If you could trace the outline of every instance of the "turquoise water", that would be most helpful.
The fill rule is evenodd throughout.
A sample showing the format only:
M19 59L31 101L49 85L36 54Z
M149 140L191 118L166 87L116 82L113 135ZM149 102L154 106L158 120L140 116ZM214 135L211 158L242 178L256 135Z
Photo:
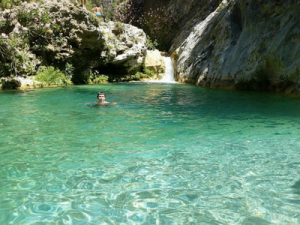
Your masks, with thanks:
M72 224L76 225L96 224L210 224L300 224L300 122L300 100L272 94L214 90L180 84L163 84L129 83L91 86L79 86L8 92L0 92L0 224L36 224ZM118 104L105 107L84 103L96 101L97 91L106 91L107 100Z

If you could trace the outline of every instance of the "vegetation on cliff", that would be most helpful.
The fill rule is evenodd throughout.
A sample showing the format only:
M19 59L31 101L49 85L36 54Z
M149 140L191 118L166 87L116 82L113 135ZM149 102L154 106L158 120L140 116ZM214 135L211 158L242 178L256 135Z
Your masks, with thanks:
M0 11L0 63L0 77L3 83L8 83L9 78L20 76L24 77L29 76L36 75L42 71L38 68L45 68L41 73L49 75L53 73L59 74L63 73L66 79L61 82L61 77L56 81L49 79L43 78L43 83L62 84L69 84L70 79L73 83L105 82L109 79L135 73L141 71L143 62L146 52L146 36L142 30L129 25L118 22L113 22L105 23L87 10L79 6L68 1L54 2L39 2L30 3L23 2L9 10ZM17 85L5 85L9 87L14 87ZM12 82L17 83L14 79Z

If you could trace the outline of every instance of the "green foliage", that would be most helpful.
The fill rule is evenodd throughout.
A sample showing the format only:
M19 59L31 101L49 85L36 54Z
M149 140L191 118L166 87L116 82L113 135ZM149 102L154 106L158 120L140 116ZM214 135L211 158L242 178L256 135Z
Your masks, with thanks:
M22 40L22 36L10 39L6 36L3 35L0 39L0 72L1 76L10 76L25 75L29 75L34 73L35 65L35 61L30 58L28 51L28 44L27 42Z
M74 70L74 66L72 64L68 63L67 64L66 62L65 67L64 73L69 80L71 80Z
M6 9L8 9L12 7L12 4L10 0L2 0L1 3L1 8Z
M116 23L116 27L117 27L119 31L120 29L123 33L125 29L125 25L123 23L117 22Z
M146 67L145 63L144 62L141 66L141 72L145 74L147 76L144 78L150 78L154 76L154 71L150 70Z
M91 22L94 26L99 26L100 22L103 22L104 19L102 17L98 18L94 13L90 12L88 13L90 14L89 18Z
M102 2L102 0L87 0L86 3L87 1L86 7L89 11L90 10L97 5L99 5L100 6Z
M104 64L108 64L109 62L109 58L105 58L103 61Z
M154 73L153 71L148 69L149 68L145 68L144 71L147 76L147 78L153 77Z
M27 10L27 6L28 5L24 4L18 12L17 16L18 20L23 26L27 26L28 23L33 22L35 18L39 18L39 10L37 4L35 4L28 9L30 10Z
M153 50L157 49L158 45L157 41L155 38L153 42L150 37L148 36L150 35L147 35L146 44L147 49L149 50Z
M133 81L131 80L138 81L144 79L150 78L154 76L154 72L146 68L144 64L143 64L141 68L141 71L136 72L134 75L129 75L121 79L121 81Z
M70 79L67 78L64 73L63 74L60 70L53 68L55 67L49 66L50 67L41 66L38 71L36 77L35 77L38 82L39 80L42 84L53 85L65 86L66 85L71 84L71 83Z
M35 2L39 2L42 0L29 0L25 1L19 0L2 0L0 1L1 5L0 3L2 9L9 9L13 7L14 6L18 6L25 3Z
M102 4L102 0L87 0L86 3L86 7L89 11L90 10L96 5L100 5ZM68 0L72 3L77 3L81 5L81 0Z
M0 31L1 35L0 42L0 72L1 76L31 75L36 73L35 68L38 62L33 54L30 55L30 50L36 53L40 52L42 54L47 50L46 46L50 43L56 46L62 46L65 41L65 37L59 36L55 37L55 35L60 28L60 25L56 23L56 20L50 17L50 14L37 3L29 4L26 2L10 1L15 4L20 4L20 6L15 17L8 13L4 13L0 20ZM17 19L19 23L15 24L10 22Z
M154 72L150 70L149 70L144 66L146 65L142 65L140 69L140 71L134 72L132 71L131 75L121 76L123 77L117 76L118 77L111 76L109 77L109 81L114 82L122 82L139 81L145 79L150 78L154 76Z
M130 76L131 80L139 80L147 78L150 78L154 76L154 72L146 68L145 67L144 71L140 72L138 72L135 74Z
M106 16L106 20L108 21L113 20L115 20L115 12L120 4L121 3L125 1L123 0L114 0L112 4L111 4L109 9L105 9L108 11L106 12L104 12ZM118 19L117 21L119 21Z
M47 30L51 29L54 31L58 31L60 28L60 26L55 19L51 17L47 9L43 8L40 7L38 3L34 3L31 5L23 3L22 4L22 5L18 11L17 18L20 23L23 27L25 27L30 30L31 34L37 33L39 34L43 32L45 33Z
M105 75L99 74L99 71L95 70L94 72L90 74L90 76L88 80L88 83L93 84L98 84L107 83L108 81L108 79L109 77Z
M139 79L143 78L145 74L144 74L141 72L137 72L134 76L135 79Z
M42 52L46 50L45 46L47 46L51 40L51 37L53 37L54 45L61 46L65 39L65 38L58 34L61 26L57 23L56 19L52 18L46 9L40 7L38 3L29 4L26 2L22 2L17 14L16 18L11 18L11 14L4 14L4 19L0 19L0 31L6 42L10 42L8 40L26 43L30 45L30 49L36 52ZM9 21L15 20L13 19L17 19L20 24L15 25L11 25ZM7 55L3 54L3 59L7 58L11 58ZM22 49L22 46L18 46L12 45L12 48L19 47ZM8 38L7 30L11 30L9 34L10 38ZM3 53L3 49L0 49ZM7 54L12 54L8 52L7 52ZM9 29L6 27L10 27ZM57 37L54 36L57 35Z
M99 76L95 78L93 82L94 84L98 84L107 83L108 81L108 76L104 75L99 75Z
M7 17L9 18L1 18L0 16L0 33L5 33L6 30L9 24L9 19L11 18Z

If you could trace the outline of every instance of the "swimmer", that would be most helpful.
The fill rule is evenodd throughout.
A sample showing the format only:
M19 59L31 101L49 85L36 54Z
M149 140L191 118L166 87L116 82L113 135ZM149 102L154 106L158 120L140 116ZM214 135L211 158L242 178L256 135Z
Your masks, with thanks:
M99 106L100 105L107 105L110 103L106 101L105 102L106 96L104 92L103 92L98 92L97 97Z
M94 105L95 106L105 106L118 104L115 102L111 103L105 100L106 98L106 96L104 92L98 92L97 95L98 102L94 103ZM93 104L93 103L89 102L84 104L87 105Z

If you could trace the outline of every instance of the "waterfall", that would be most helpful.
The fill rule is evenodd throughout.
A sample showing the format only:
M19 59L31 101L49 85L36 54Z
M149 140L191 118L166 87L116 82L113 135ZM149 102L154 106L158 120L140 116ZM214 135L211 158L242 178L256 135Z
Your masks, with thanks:
M172 60L170 57L163 56L163 57L165 64L165 73L163 77L159 82L170 83L176 83L174 76L174 68Z
M173 63L170 57L162 56L163 59L165 63L165 72L163 77L159 80L148 80L145 82L152 83L178 83L175 81L174 74L174 68Z

